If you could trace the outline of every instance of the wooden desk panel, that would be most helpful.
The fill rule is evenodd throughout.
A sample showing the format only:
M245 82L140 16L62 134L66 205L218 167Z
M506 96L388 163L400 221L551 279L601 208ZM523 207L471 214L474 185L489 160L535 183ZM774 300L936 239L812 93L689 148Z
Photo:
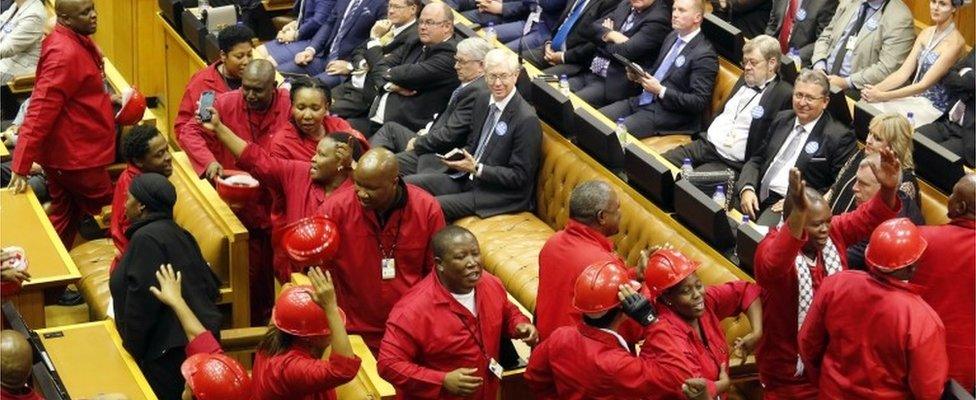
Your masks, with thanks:
M120 393L125 395L131 400L152 400L157 399L134 360L124 349L113 321L109 319L101 321L48 329L36 330L42 341L71 398L88 398L100 393Z

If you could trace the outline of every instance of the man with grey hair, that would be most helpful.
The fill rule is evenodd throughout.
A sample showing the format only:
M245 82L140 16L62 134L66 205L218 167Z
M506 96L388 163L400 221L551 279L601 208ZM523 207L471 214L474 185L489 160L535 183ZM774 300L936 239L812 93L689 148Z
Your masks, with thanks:
M720 114L715 117L706 132L699 133L699 139L664 153L664 157L673 164L680 166L688 159L696 170L713 171L729 169L738 174L744 164L760 147L767 136L770 124L777 113L789 108L792 91L792 86L777 76L781 54L777 40L767 35L758 35L743 46L743 74L733 88Z
M476 100L471 124L463 135L467 137L466 144L452 151L451 155L441 161L451 172L424 172L406 177L407 182L420 186L435 196L444 211L446 220L452 221L466 216L475 215L484 218L499 214L528 211L533 208L533 197L541 150L541 126L532 106L516 92L515 85L520 69L516 56L507 50L494 48L485 55L485 80L491 93Z
M808 186L822 193L832 185L844 163L856 149L856 137L850 129L824 112L829 101L829 83L825 74L814 70L803 70L796 80L792 98L793 109L780 112L770 125L767 139L753 154L744 165L737 183L741 209L760 224L773 225L779 222L782 204L789 182L789 170L794 167L800 170L803 179Z
M483 78L485 54L493 47L481 37L466 38L458 43L454 67L461 85L453 91L445 109L423 128L418 131L413 131L396 122L388 122L373 135L370 141L371 147L384 147L395 153L402 174L409 175L417 173L419 169L430 172L447 170L434 154L447 152L456 147L463 145L467 140L466 133L472 123L473 108L477 99L488 96L488 90Z
M572 190L569 202L569 217L563 229L548 239L539 254L539 283L536 307L536 325L542 341L559 327L575 324L580 320L580 313L573 308L572 303L574 283L578 276L587 266L600 261L617 260L623 262L619 256L614 253L614 246L609 237L618 233L620 220L620 202L618 194L609 183L599 180L583 181Z

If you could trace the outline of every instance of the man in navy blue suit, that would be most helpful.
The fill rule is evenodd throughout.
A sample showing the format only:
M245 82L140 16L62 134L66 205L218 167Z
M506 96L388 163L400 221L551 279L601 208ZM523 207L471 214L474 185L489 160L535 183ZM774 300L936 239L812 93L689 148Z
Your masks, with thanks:
M638 96L618 101L599 110L613 120L622 119L630 133L641 138L660 134L665 131L684 130L701 130L701 115L709 105L718 69L718 58L712 46L703 35L700 27L703 19L704 3L699 0L674 0L672 12L672 31L665 39L656 61L647 71L628 71L628 77L642 85L643 91Z
M278 65L278 70L287 73L305 74L317 77L331 88L337 86L346 79L345 75L338 73L345 60L350 58L355 49L365 43L369 38L370 30L376 21L386 17L388 6L388 0L339 0L336 4L328 18L322 25L311 40L308 47L296 54L293 61Z

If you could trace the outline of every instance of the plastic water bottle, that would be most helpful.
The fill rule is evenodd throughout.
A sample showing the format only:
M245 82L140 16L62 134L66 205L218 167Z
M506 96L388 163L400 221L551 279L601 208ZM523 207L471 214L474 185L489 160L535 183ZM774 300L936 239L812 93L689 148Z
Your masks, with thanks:
M692 163L690 158L683 158L683 163L681 167L681 173L682 177L686 177L690 175L693 171L693 168Z
M202 11L206 11L210 9L209 1L207 0L198 0L198 8L202 13Z
M485 29L485 39L490 43L494 42L497 38L497 34L495 30L494 24L493 22L489 22L487 27Z
M568 96L570 93L570 87L569 83L568 78L565 74L561 75L560 74L559 83L559 87L562 94Z
M747 224L750 222L750 218L748 214L742 216L742 224Z
M624 123L624 118L618 118L617 120L616 127L614 131L622 148L626 148L628 132L626 125Z
M908 112L907 114L907 118L909 123L912 128L914 128L917 126L916 125L913 112Z
M723 209L726 207L726 198L725 189L724 185L718 185L715 191L712 196L712 200L719 204Z
M787 55L794 63L795 68L799 72L802 68L802 64L800 56L797 49L795 47L791 47Z

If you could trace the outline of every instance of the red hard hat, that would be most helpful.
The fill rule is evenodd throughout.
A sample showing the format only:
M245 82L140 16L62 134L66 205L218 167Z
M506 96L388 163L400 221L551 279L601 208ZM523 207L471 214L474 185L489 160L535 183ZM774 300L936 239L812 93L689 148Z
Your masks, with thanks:
M331 260L335 255L339 247L338 226L326 216L316 215L293 222L284 228L281 239L281 245L290 259L303 267L321 265Z
M619 286L630 281L626 268L617 261L602 261L587 266L576 280L573 302L574 307L582 313L598 313L610 310L621 304L618 297Z
M272 321L279 330L297 336L304 337L329 335L331 333L325 311L314 301L312 296L313 288L309 285L300 285L286 287L279 295L272 312ZM344 325L346 320L345 315L340 308L339 313Z
M219 196L232 208L239 208L256 199L260 193L260 186L259 182L246 172L235 170L224 170L221 177L216 177L216 189Z
M246 371L237 361L223 354L206 354L196 354L186 359L181 366L181 372L195 399L200 400L234 400L250 398L251 380Z
M865 251L865 261L871 266L887 272L897 270L912 265L920 258L927 246L927 242L921 234L916 225L906 218L897 218L886 221L878 226L871 235L869 243Z
M134 125L142 119L147 106L145 97L141 94L135 86L123 92L122 106L115 118L116 123L123 126Z
M682 253L677 250L671 249L661 249L656 251L649 257L644 274L645 278L645 283L649 288L654 297L658 296L671 287L677 284L697 270L700 263L691 260Z

